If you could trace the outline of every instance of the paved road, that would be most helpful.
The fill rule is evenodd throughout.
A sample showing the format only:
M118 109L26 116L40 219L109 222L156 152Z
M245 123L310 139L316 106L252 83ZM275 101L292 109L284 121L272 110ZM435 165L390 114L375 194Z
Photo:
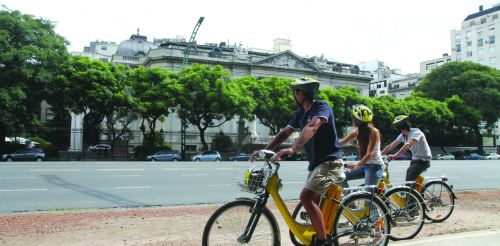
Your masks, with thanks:
M408 241L390 242L389 246L390 245L407 246L447 246L470 245L493 246L500 246L500 229L496 229L492 230L489 230L470 232L461 233L446 235L430 237L429 238L415 239Z
M242 172L252 163L246 162L234 162L204 163L182 162L173 163L131 162L18 162L12 163L0 162L0 213L7 213L23 211L92 208L164 206L174 205L214 203L224 203L240 196L250 197L251 194L241 192L235 182L242 180ZM446 174L456 190L500 188L500 161L488 161L433 161L431 168L425 176L438 176ZM284 200L297 198L306 174L306 162L283 162L280 172L284 187L281 193ZM393 161L391 165L391 178L394 183L402 182L409 161Z

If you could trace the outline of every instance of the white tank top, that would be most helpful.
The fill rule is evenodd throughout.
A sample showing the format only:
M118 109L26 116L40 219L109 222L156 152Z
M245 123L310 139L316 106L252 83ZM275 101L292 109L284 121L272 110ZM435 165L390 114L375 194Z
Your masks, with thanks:
M383 160L380 148L380 141L377 143L376 144L374 150L370 159L367 163L368 164L375 164L382 165L384 163Z

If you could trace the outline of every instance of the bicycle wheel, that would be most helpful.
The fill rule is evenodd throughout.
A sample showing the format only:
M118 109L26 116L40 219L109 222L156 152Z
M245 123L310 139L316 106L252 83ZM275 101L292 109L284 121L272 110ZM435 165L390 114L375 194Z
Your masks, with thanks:
M204 229L202 240L202 246L227 245L234 245L242 243L240 238L243 236L246 227L250 220L255 201L251 200L238 200L226 204L215 211L208 221ZM276 246L280 245L280 234L277 223L274 217L267 208L263 208L262 212L254 231L250 239L245 245L269 245Z
M382 200L369 194L363 193L358 194L354 194L346 198L341 204L335 218L332 233L335 245L387 245L389 241L390 225L388 211Z
M436 180L425 184L422 191L422 196L424 200L426 206L425 217L426 218L435 222L441 222L449 218L453 211L455 203L455 198L449 185L442 181Z
M391 189L384 194L384 200L387 207L388 207L391 218L391 228L390 239L396 241L414 238L421 230L424 224L424 218L423 199L417 191L408 187L396 187L398 188Z
M311 222L309 216L308 216L306 211L302 204L299 202L295 208L292 214L292 218L298 223L304 225L311 225ZM289 235L291 240L294 245L299 246L304 246L295 236L292 231L289 230Z

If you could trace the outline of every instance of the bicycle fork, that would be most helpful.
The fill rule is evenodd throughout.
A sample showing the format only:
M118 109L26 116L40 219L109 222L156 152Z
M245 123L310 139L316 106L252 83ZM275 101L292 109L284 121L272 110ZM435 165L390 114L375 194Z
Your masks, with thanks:
M247 243L250 241L254 231L262 214L268 199L269 195L265 195L267 196L257 198L251 212L252 213L247 225L246 226L244 231L240 237L238 237L238 243Z

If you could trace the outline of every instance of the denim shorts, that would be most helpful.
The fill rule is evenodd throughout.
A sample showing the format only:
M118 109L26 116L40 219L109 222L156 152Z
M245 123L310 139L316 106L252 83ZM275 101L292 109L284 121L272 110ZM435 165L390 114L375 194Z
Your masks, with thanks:
M305 185L305 189L306 188L320 195L325 193L329 189L332 184L337 183L337 178L342 174L343 170L343 163L342 159L332 160L323 162L318 165L314 170L309 172Z

